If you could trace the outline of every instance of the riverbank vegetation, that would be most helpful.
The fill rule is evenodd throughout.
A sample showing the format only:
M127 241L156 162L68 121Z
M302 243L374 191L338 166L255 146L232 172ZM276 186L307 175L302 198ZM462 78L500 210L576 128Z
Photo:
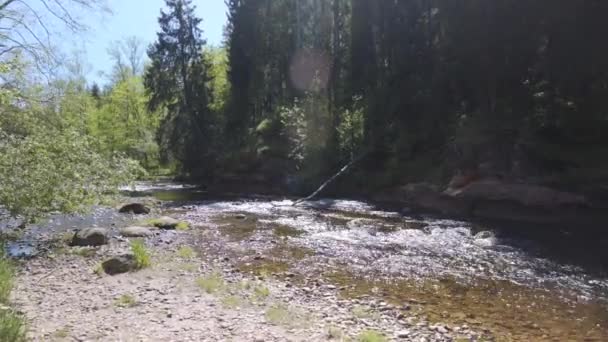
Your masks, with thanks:
M483 3L472 0L458 7L447 1L410 1L393 3L358 0L264 1L230 0L223 47L207 46L191 0L168 0L159 20L157 40L148 47L136 37L117 38L107 54L115 64L104 87L86 81L85 62L78 56L58 58L48 40L22 40L15 30L3 30L2 73L0 132L0 203L13 214L33 218L54 211L73 212L89 207L130 180L148 174L174 174L206 184L263 183L282 191L307 192L350 162L361 159L348 176L341 178L329 191L345 193L367 192L412 182L425 181L445 185L457 173L528 181L585 191L607 179L606 100L607 49L601 49L606 5L596 2L536 2L528 5L513 1ZM65 1L65 7L53 17L77 35L84 26L68 16L72 7L88 10L102 8L103 1ZM44 26L33 10L10 0L0 9L4 22L16 14L32 20L17 23L25 31L32 25ZM45 73L51 67L62 72Z
M606 180L606 116L606 49L601 48L606 4L595 2L487 2L469 1L459 6L447 1L380 2L361 0L295 1L262 1L230 0L225 45L226 65L219 53L211 54L214 64L203 53L203 32L186 30L190 25L198 28L199 20L193 16L191 1L168 1L168 11L161 17L159 38L149 53L151 64L144 78L151 95L151 109L164 108L160 149L167 160L174 160L181 174L204 182L257 181L283 185L283 189L308 190L360 155L366 155L356 170L338 185L338 189L364 191L417 181L446 184L457 172L524 180L584 190L592 183Z

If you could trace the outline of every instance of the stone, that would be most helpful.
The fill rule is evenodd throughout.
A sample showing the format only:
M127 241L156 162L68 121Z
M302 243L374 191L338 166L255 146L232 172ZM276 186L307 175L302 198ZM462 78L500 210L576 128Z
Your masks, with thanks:
M141 203L131 203L123 206L119 209L120 214L121 213L125 213L138 214L138 215L143 214L149 214L151 210L148 207Z
M152 221L152 225L160 229L167 230L172 230L176 229L180 222L180 221L177 220L173 218L165 216L159 218Z
M405 338L409 337L410 333L410 331L408 330L400 330L402 331L397 331L395 335L398 338Z
M134 255L130 254L125 254L119 256L113 257L107 260L102 263L102 267L105 273L111 275L115 275L129 272L137 269L137 264Z
M152 230L151 229L146 227L130 226L131 227L127 227L120 230L120 234L125 237L146 237L151 236L154 234Z
M525 206L531 206L543 208L550 208L565 205L583 206L588 204L586 198L580 195L561 191L546 187L533 184L513 183L503 182L499 180L491 179L484 179L475 181L460 189L448 189L445 193L456 198L491 201L510 201L519 203Z
M108 233L106 229L102 228L85 228L75 233L70 244L72 246L99 246L104 245L108 243Z

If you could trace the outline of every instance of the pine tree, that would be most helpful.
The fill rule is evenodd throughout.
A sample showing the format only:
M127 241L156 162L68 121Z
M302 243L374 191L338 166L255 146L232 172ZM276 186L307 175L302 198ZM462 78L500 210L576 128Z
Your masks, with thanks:
M203 47L205 43L202 37L202 31L199 27L201 20L194 15L195 7L190 0L166 0L167 11L162 11L159 18L160 30L155 43L149 48L148 53L151 63L145 74L145 85L150 94L149 108L153 111L162 107L166 108L166 115L163 119L159 135L161 149L165 158L174 159L179 162L184 171L194 176L201 176L211 169L214 135L214 119L209 108L211 94L208 88L209 81L208 66L203 56Z

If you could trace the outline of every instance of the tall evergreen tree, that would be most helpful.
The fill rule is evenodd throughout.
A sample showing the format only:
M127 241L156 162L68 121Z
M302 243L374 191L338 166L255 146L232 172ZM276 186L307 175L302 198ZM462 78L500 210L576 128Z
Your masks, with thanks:
M157 41L149 48L148 53L151 63L145 74L145 85L150 94L149 108L153 111L162 107L166 108L166 114L162 121L159 135L160 145L165 157L177 160L184 171L196 176L202 176L204 172L211 169L209 163L213 161L212 146L215 130L215 120L209 107L211 94L208 86L210 79L208 72L209 67L203 57L203 47L205 43L202 37L202 31L199 27L201 20L194 15L195 7L190 0L166 0L167 11L162 11L158 21L160 25L160 31L157 36Z

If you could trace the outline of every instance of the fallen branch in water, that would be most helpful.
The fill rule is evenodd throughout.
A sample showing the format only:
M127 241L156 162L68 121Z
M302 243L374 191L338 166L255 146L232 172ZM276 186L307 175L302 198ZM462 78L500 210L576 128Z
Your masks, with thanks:
M340 171L330 178L325 182L313 193L309 196L298 200L293 203L293 206L296 206L301 203L312 199L318 195L330 184L338 178L345 173L353 166L358 162L364 158L369 152L364 152L354 159L349 163L343 167Z

